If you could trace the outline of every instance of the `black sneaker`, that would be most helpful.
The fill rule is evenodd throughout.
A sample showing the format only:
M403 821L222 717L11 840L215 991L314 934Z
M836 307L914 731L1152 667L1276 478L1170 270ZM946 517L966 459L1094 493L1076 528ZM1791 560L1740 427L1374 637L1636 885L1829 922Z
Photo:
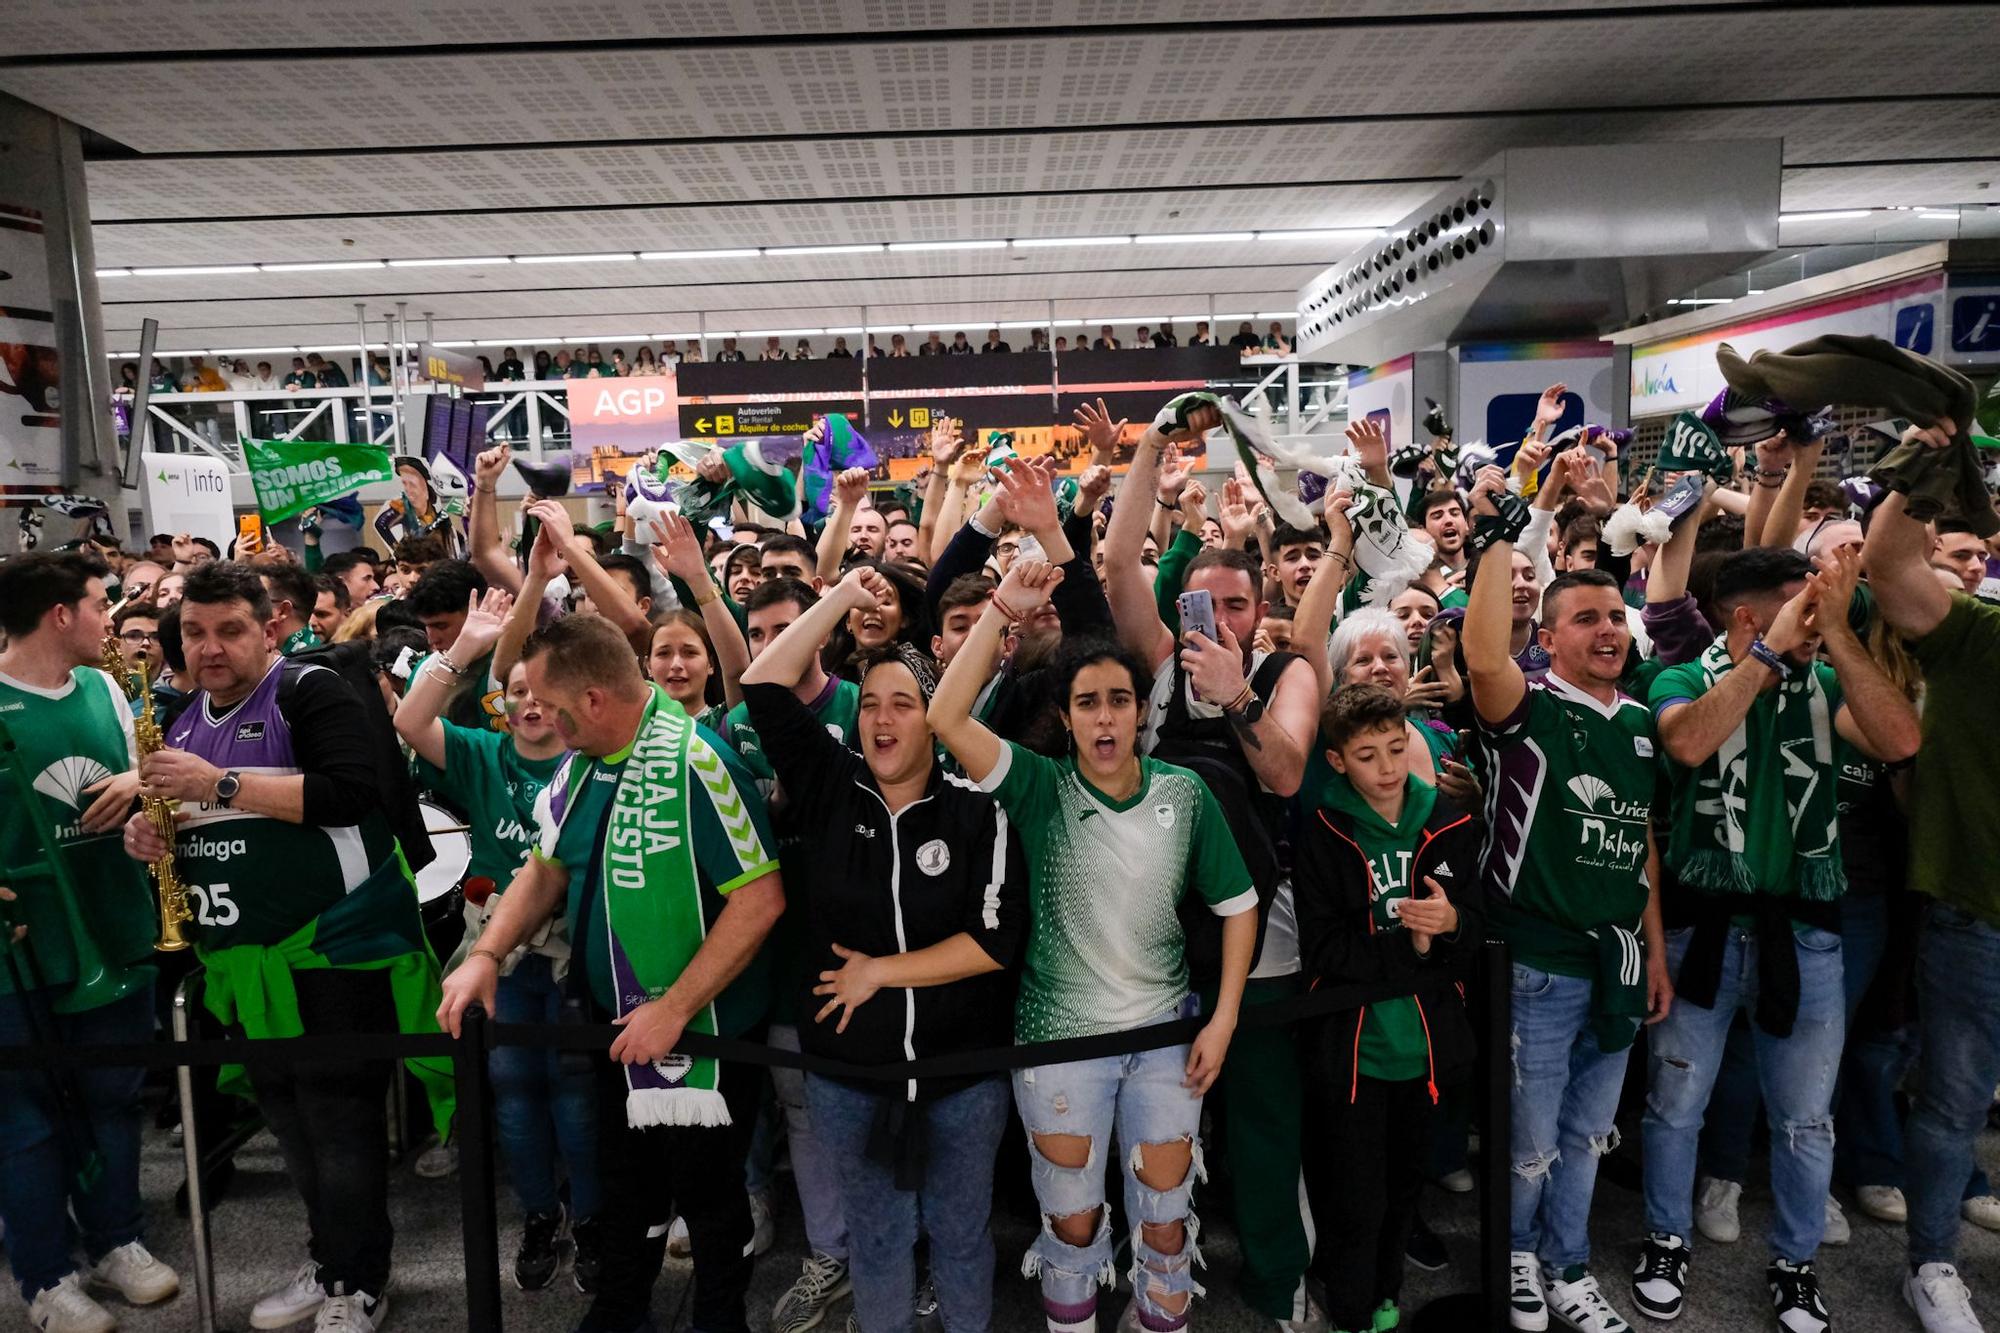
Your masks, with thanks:
M1405 1246L1406 1259L1409 1263L1423 1270L1433 1272L1443 1270L1450 1263L1449 1254L1444 1242L1421 1218L1416 1218Z
M573 1282L579 1293L595 1295L602 1261L602 1246L601 1225L596 1218L576 1220L571 1229L574 1248Z
M1830 1328L1830 1316L1821 1297L1817 1278L1812 1262L1794 1264L1781 1259L1774 1259L1766 1271L1778 1324L1787 1333L1826 1333Z
M560 1204L554 1212L529 1214L525 1220L523 1236L514 1264L514 1279L518 1289L525 1291L538 1291L548 1287L559 1271L563 1244L567 1230L567 1211Z
M1641 1313L1655 1320L1672 1320L1682 1312L1690 1253L1688 1246L1680 1237L1664 1233L1651 1233L1646 1237L1637 1263L1633 1271L1632 1292L1635 1305Z

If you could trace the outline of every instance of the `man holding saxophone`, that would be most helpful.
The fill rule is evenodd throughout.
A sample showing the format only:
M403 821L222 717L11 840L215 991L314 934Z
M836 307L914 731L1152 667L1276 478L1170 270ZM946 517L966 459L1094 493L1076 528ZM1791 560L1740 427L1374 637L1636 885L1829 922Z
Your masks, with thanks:
M141 757L141 796L179 801L182 818L173 849L194 915L189 929L206 969L205 1002L212 1013L255 1038L435 1030L438 967L424 940L416 899L382 803L392 781L371 741L363 703L334 671L282 658L269 593L251 566L217 560L189 573L179 615L183 653L198 688L157 751ZM386 1313L393 1230L387 1205L388 1147L383 1108L393 1062L359 1056L294 1065L251 1065L250 1085L306 1206L311 1254L289 1284L259 1300L248 1321L256 1329L283 1328L312 1316L318 1329L373 1333ZM155 824L142 811L125 824L125 848L132 857L151 863L168 849ZM449 1080L448 1065L419 1068L419 1078Z
M82 553L35 554L0 563L0 746L7 764L0 790L0 955L0 1043L143 1043L153 1036L152 951L158 919L144 870L121 854L117 833L138 794L130 710L118 686L97 666L109 621L103 566ZM178 1292L178 1277L145 1249L139 1184L141 1068L86 1068L58 1072L0 1071L0 1218L5 1220L8 1257L34 1326L49 1333L107 1333L117 1321L87 1290L114 1292L131 1304L152 1304ZM72 1211L88 1265L77 1269L72 1255Z

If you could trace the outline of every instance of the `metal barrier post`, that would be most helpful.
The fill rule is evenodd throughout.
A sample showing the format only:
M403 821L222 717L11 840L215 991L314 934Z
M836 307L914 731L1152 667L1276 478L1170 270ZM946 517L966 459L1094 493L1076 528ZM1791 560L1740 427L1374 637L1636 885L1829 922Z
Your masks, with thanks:
M175 1068L180 1107L189 1219L194 1266L193 1274L197 1309L196 1329L201 1333L216 1333L213 1263L202 1184L203 1165L196 1124L193 1069L182 1063ZM172 1016L173 1039L179 1044L189 1041L189 991L194 975L182 979L174 994Z
M462 1215L467 1327L473 1333L481 1333L500 1328L500 1265L496 1215L491 1093L487 1056L487 1013L476 1003L464 1012L458 1049L453 1056L456 1099L455 1133L459 1144L459 1175Z
M1410 1325L1412 1333L1460 1333L1475 1329L1503 1330L1509 1327L1511 1208L1512 985L1510 952L1505 942L1488 940L1480 953L1484 1026L1478 1087L1487 1112L1481 1140L1480 1189L1479 1283L1476 1290L1452 1293L1432 1300L1417 1312Z

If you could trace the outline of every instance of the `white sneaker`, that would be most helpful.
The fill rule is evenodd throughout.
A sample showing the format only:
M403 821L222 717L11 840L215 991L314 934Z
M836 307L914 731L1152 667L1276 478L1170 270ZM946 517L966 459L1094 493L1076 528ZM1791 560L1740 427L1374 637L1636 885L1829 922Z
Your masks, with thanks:
M800 1276L775 1305L771 1325L773 1333L802 1333L819 1325L835 1302L852 1290L847 1263L814 1251L803 1261Z
M1550 1276L1546 1278L1548 1304L1555 1317L1566 1326L1580 1333L1631 1333L1631 1326L1608 1301L1594 1276L1586 1272L1574 1280L1566 1281Z
M1988 1194L1967 1198L1961 1201L1961 1215L1964 1220L1989 1231L2000 1231L2000 1198Z
M318 1311L313 1328L315 1333L375 1333L385 1321L388 1307L386 1293L379 1298L360 1292L350 1294L342 1292L330 1295Z
M84 1291L77 1273L71 1273L36 1295L30 1304L28 1312L31 1325L42 1333L111 1333L117 1327L115 1318Z
M1472 1174L1467 1168L1460 1168L1438 1178L1436 1182L1446 1192L1457 1194L1468 1194L1474 1191L1476 1183Z
M1838 1201L1831 1193L1825 1197L1822 1245L1839 1246L1848 1244L1851 1239L1851 1227Z
M261 1298L253 1308L250 1318L251 1328L265 1330L285 1328L315 1313L327 1300L327 1292L320 1282L316 1263L308 1259L285 1286Z
M684 1217L675 1216L669 1227L667 1253L669 1258L677 1260L689 1260L692 1254L691 1239Z
M1865 1185L1857 1188L1856 1195L1859 1208L1866 1215L1876 1220L1892 1224L1906 1223L1908 1216L1907 1203L1903 1193L1897 1186Z
M1741 1233L1738 1208L1742 1187L1741 1183L1710 1177L1703 1180L1697 1195L1695 1209L1696 1227L1703 1237L1717 1244L1732 1244L1738 1241Z
M151 1254L141 1242L134 1241L110 1251L93 1266L90 1277L93 1284L113 1288L130 1304L141 1306L157 1303L177 1294L180 1287L179 1277L174 1270Z
M1548 1328L1548 1309L1543 1289L1541 1268L1538 1257L1534 1253L1517 1251L1510 1254L1510 1328L1528 1333L1540 1333Z
M775 1239L775 1229L773 1211L769 1194L753 1192L748 1195L749 1209L753 1223L752 1256L761 1256L771 1249Z
M1920 1266L1916 1273L1905 1276L1903 1287L1904 1300L1917 1315L1926 1333L1983 1333L1983 1328L1972 1309L1969 1291L1951 1264L1933 1262Z
M1279 1319L1274 1322L1279 1333L1329 1333L1329 1325L1327 1317L1307 1294L1304 1303L1304 1313L1302 1317L1290 1319Z

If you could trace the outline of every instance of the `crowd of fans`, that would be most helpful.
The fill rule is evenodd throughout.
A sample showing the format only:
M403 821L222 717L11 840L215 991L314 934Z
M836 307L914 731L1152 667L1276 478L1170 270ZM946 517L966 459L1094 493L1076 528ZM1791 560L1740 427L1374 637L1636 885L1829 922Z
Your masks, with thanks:
M258 1035L457 1029L475 1002L505 1021L617 1021L621 1035L583 1070L541 1050L494 1053L500 1148L524 1220L513 1279L537 1290L567 1271L593 1301L582 1329L641 1330L665 1254L692 1255L695 1328L743 1329L751 1266L771 1242L781 1128L812 1253L769 1318L784 1333L824 1324L884 1333L935 1307L954 1331L992 1325L994 1192L1025 1173L1041 1220L1024 1260L1053 1333L1092 1330L1124 1235L1133 1295L1120 1328L1182 1329L1200 1288L1194 1191L1208 1158L1227 1157L1244 1302L1285 1331L1395 1328L1405 1261L1443 1262L1419 1209L1426 1181L1465 1191L1476 1036L1465 1010L1464 967L1488 937L1512 950L1512 1052L1510 1172L1512 1326L1620 1333L1622 1304L1660 1320L1702 1301L1695 1242L1734 1243L1760 1098L1771 1129L1768 1301L1785 1333L1831 1327L1815 1265L1848 1235L1835 1181L1871 1216L1909 1227L1907 1300L1928 1333L1979 1328L1953 1261L1959 1220L2000 1230L2000 1208L1972 1155L2000 1070L2000 835L1986 803L2000 609L1989 602L1992 512L1918 519L1921 485L1850 493L1812 479L1825 441L1809 415L1737 413L1713 458L1635 475L1615 434L1586 428L1551 439L1565 393L1553 385L1510 462L1461 468L1450 435L1399 452L1366 420L1305 522L1261 471L1204 483L1195 445L1223 420L1213 400L1184 400L1145 431L1121 481L1108 466L1126 423L1080 409L1093 461L1072 480L1046 459L995 460L940 421L920 501L871 493L865 471L840 473L819 532L742 505L704 525L625 502L603 532L531 494L515 548L496 498L507 447L480 455L463 533L410 484L388 556L154 538L147 551L28 555L0 565L0 715L49 756L93 739L104 777L60 811L76 855L126 850L92 864L130 898L167 846L134 797L178 799L193 814L176 845L215 1015ZM254 1327L379 1328L393 1293L381 1101L387 1061L252 1080L309 1213L312 1256L249 1315ZM44 1330L108 1328L85 1282L138 1303L170 1295L173 1275L138 1234L135 1150L89 1187L27 1162L57 1151L50 1094L20 1079L0 1085L17 1165L0 1191L16 1278ZM892 1083L674 1053L684 1033L743 1038L860 1067L1173 1025L1147 1050ZM1638 1089L1647 1235L1619 1300L1592 1272L1590 1205L1628 1080ZM471 842L459 919L422 921L399 854L411 785L463 814ZM133 765L97 668L105 628L158 673L150 701L168 746ZM1246 1012L1315 991L1388 981L1396 996L1285 1027L1242 1023ZM65 1041L145 1040L150 1007L94 1023L36 1000ZM1959 425L1935 418L1904 433L1908 473L1967 445ZM101 1139L122 1134L137 1080L84 1088ZM86 1265L68 1255L65 1199L74 1200ZM1922 1047L1909 1110L1896 1096ZM44 910L29 935L68 930Z

